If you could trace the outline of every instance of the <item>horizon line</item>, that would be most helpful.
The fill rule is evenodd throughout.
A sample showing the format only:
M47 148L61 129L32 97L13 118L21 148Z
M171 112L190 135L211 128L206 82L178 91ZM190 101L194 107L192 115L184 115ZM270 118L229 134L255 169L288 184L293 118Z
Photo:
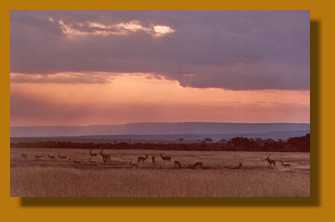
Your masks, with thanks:
M54 125L50 124L42 125L20 125L10 126L10 128L17 127L81 127L100 126L116 126L138 124L187 124L191 123L196 124L303 124L310 125L310 122L282 122L278 121L268 122L247 122L235 121L223 122L203 121L175 121L171 122L134 122L120 123L112 124L114 123L108 124L88 124L68 125Z

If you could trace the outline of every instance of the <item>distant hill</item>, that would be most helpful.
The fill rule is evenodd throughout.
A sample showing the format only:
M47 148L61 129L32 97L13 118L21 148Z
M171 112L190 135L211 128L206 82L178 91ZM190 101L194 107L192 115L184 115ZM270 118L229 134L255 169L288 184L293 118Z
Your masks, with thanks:
M204 137L211 137L214 139L226 138L227 139L238 136L269 138L287 138L297 136L302 136L309 132L310 128L309 124L299 123L224 123L202 122L181 122L179 123L134 123L114 125L100 125L78 126L42 126L20 127L11 127L11 137L76 137L78 136L105 139L136 139L145 140L150 138L160 140L165 139L169 140L170 139L174 140L181 137L185 139L200 139Z

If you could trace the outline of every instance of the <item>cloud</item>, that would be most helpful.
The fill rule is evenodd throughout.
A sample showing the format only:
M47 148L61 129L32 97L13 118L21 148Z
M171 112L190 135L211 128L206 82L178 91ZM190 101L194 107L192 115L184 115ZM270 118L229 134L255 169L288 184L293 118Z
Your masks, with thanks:
M238 90L276 89L309 90L309 14L304 11L14 11L11 16L11 73L48 75L65 72L90 74L98 72L129 73L147 73L162 75L166 78L179 81L182 86L205 88L220 88Z
M146 26L142 25L140 21L136 20L132 20L128 22L123 22L115 24L110 24L108 25L97 22L88 21L76 23L67 23L62 20L56 20L52 17L48 17L50 22L58 24L63 34L67 37L71 38L93 36L101 36L105 37L112 36L125 36L137 32L143 32L153 37L159 38L164 37L171 34L175 32L173 28L163 25L156 25Z
M11 82L14 83L53 83L76 84L97 84L106 83L110 82L112 78L110 74L100 73L90 73L89 75L84 73L68 73L46 74L29 74L15 73L11 73Z

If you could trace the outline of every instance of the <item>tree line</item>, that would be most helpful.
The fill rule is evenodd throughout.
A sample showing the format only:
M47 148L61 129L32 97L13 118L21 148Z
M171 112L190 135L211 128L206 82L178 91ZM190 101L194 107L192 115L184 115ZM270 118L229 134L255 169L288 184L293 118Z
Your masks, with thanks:
M223 139L218 141L214 141L210 138L206 138L199 142L195 143L186 143L182 137L175 142L169 143L141 143L139 142L135 143L117 142L113 143L109 142L103 142L99 143L87 142L59 141L44 141L22 142L12 142L10 147L17 148L62 148L85 149L137 149L158 150L162 150L207 151L257 151L280 152L310 152L310 134L306 134L305 136L288 138L287 140L277 139L277 140L269 138L270 139L240 137L235 137L228 140Z

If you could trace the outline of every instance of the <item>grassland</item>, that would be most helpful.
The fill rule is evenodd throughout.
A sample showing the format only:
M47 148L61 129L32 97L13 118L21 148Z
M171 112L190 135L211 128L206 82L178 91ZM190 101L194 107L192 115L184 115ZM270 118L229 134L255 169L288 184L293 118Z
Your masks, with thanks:
M309 153L292 153L237 152L215 151L162 151L140 150L110 150L105 152L109 154L109 159L105 163L96 150L93 150L93 156L89 154L88 150L80 149L53 149L39 148L34 149L14 148L12 152L12 163L11 192L12 196L37 197L142 197L304 197L309 196L310 186ZM271 166L264 160L268 155L277 162L275 166ZM170 161L160 158L161 154L172 157ZM148 155L146 160L137 162L138 157ZM199 167L191 167L198 162L203 164ZM176 166L175 161L181 162L181 166ZM155 156L155 163L152 162L151 156Z

